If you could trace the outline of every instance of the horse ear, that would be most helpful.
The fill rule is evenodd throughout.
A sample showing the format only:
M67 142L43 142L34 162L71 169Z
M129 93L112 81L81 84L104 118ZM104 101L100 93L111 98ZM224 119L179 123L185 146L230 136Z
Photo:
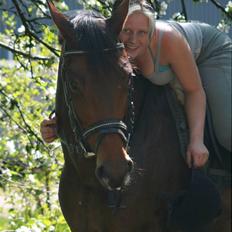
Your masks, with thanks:
M126 18L128 11L130 0L116 0L113 6L112 12L112 16L108 19L107 18L107 22L108 28L117 35L119 35L120 31L122 30L123 24Z
M60 32L61 37L66 40L70 40L71 41L73 37L74 33L73 27L71 23L69 22L68 18L64 14L60 13L53 3L51 1L47 0L47 2L51 15L51 16L53 20Z

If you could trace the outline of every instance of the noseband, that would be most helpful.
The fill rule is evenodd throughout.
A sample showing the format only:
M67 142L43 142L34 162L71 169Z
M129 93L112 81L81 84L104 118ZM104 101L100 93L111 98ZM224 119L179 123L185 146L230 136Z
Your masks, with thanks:
M66 138L61 138L62 143L64 143L68 149L71 154L75 152L82 155L86 158L92 157L97 154L98 148L101 143L102 139L108 134L118 134L122 139L125 145L125 148L128 150L131 135L133 131L134 121L134 116L133 91L134 90L133 83L133 78L134 74L132 73L129 74L128 89L128 110L126 119L126 123L122 120L111 119L107 119L93 124L87 128L82 128L79 117L75 112L73 101L70 92L70 85L65 75L64 57L72 55L88 54L88 51L76 50L78 51L64 51L62 55L61 72L61 76L63 87L65 102L68 109L68 114L71 128L74 135L74 143L68 142ZM97 134L97 140L93 150L91 150L87 142L88 137L94 134ZM104 53L124 48L124 45L121 43L117 43L115 47L111 48L106 48L102 50L95 52L104 52Z

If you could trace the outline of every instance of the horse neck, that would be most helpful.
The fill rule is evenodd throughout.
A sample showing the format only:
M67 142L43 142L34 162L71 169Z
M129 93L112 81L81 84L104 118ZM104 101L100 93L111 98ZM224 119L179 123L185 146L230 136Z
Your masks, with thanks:
M142 112L145 98L146 92L146 90L149 84L147 80L141 75L137 75L135 78L134 83L134 95L135 113L135 120L137 121L140 116Z

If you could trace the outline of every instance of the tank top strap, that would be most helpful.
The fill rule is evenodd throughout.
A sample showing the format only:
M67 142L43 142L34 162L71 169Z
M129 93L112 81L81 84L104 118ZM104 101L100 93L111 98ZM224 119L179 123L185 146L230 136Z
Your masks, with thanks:
M159 31L158 42L156 48L156 55L154 64L155 66L155 73L158 73L159 71L160 59L161 43L162 38L163 34L163 31Z

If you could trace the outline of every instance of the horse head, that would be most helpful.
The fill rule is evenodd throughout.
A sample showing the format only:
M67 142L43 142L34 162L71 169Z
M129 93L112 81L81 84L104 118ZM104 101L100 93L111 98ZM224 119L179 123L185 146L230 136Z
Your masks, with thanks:
M58 28L62 38L63 42L58 81L56 102L56 110L58 121L58 130L63 146L63 150L67 150L68 158L77 169L82 165L96 158L95 173L98 179L103 186L110 190L120 188L128 182L128 178L133 166L133 163L127 152L126 148L128 141L128 125L123 121L128 112L128 103L130 76L132 70L122 44L118 42L117 38L127 14L129 1L123 0L119 5L110 18L107 19L100 15L94 12L82 12L74 17L70 18L59 12L51 2L48 3L52 18Z

